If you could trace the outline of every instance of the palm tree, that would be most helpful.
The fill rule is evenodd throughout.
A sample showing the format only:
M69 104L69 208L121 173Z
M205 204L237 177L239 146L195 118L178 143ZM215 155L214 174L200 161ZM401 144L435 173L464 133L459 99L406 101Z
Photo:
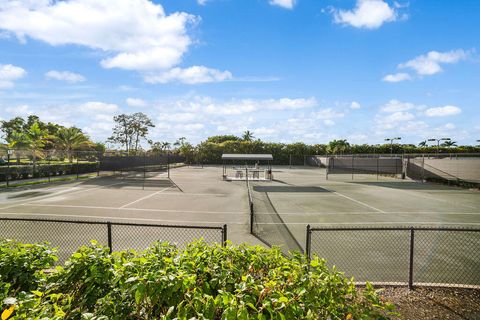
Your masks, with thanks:
M253 132L252 132L248 130L247 130L243 133L242 138L245 141L252 141L254 138Z
M89 147L93 145L87 136L83 134L81 130L75 127L69 128L63 128L57 131L56 137L53 137L55 142L56 146L66 151L68 156L69 162L72 163L73 161L73 151L80 148L85 147Z
M21 153L19 149L23 149L28 148L28 139L25 134L25 133L21 132L13 131L7 139L8 144L8 148L13 149L15 154L17 164L20 164L21 158Z
M330 141L327 147L327 152L335 154L340 153L342 154L350 148L350 146L349 142L345 139L341 140L336 140Z
M457 142L455 141L447 140L442 143L442 147L446 147L448 148L452 147L457 146Z
M9 144L11 148L28 148L32 151L32 155L33 169L35 172L36 158L36 154L38 150L42 149L45 145L47 141L48 134L47 130L41 129L38 122L34 122L30 127L23 132L14 131L11 136ZM17 156L17 162L19 162L18 154Z
M183 146L185 144L186 138L184 137L180 137L174 144L174 146Z
M169 142L163 142L161 145L162 149L163 149L168 151L171 145Z

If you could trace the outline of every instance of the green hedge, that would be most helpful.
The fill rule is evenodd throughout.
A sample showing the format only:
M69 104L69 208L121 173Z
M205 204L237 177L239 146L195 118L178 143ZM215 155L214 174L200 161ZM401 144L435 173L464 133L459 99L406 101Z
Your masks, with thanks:
M34 266L25 270L26 274L35 274L30 283L9 285L14 276L0 278L3 283L4 310L15 307L14 319L213 319L378 319L388 319L392 314L393 306L380 300L371 285L360 291L342 273L327 268L325 261L316 257L310 261L303 255L297 254L292 257L285 257L278 248L270 249L245 245L233 246L207 245L203 240L189 245L182 251L167 243L156 243L142 253L128 251L109 254L108 249L93 242L91 246L80 248L63 266L48 274L41 272L45 268L50 267L52 259L36 264L34 255L16 254L25 250L22 244L18 244L19 250L15 250L13 242L0 246L0 254L4 268L11 269L18 265ZM34 247L43 249L42 255L55 259L55 254L46 247Z
M70 174L76 174L77 172L80 174L96 172L98 168L98 164L95 162L83 162L79 163L72 163L42 164L37 164L34 171L34 165L11 165L9 169L7 166L0 166L0 181L5 181L8 173L9 173L9 180L15 180L53 176L58 176Z

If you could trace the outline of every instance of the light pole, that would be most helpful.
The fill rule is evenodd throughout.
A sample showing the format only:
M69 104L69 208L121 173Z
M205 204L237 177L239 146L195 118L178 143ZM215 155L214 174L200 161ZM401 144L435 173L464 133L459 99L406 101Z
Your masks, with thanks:
M401 137L396 137L392 138L385 138L385 141L390 141L391 157L393 156L393 142L396 140L401 140Z
M448 138L443 138L437 139L431 138L433 139L428 139L428 141L436 141L437 143L437 157L439 153L440 140L441 141L449 141L452 139Z

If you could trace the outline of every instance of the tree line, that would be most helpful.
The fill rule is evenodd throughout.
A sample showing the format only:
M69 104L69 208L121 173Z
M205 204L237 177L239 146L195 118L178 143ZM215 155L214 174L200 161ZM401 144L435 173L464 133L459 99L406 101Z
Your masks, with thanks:
M242 136L228 135L218 135L212 136L196 145L189 143L185 137L181 137L172 143L165 141L154 141L148 138L151 129L155 127L153 121L145 114L139 112L132 114L120 114L113 117L115 124L112 130L112 134L105 143L113 144L110 149L117 150L122 150L127 154L134 154L145 151L152 152L170 152L185 156L188 162L220 163L222 153L271 153L277 163L301 162L306 155L347 154L430 153L469 153L480 152L480 146L458 146L456 142L451 140L445 141L440 145L428 145L428 141L421 141L418 145L408 144L352 144L344 139L333 140L326 144L306 144L302 142L289 143L267 142L255 138L253 132L246 130ZM0 129L6 144L1 145L5 148L32 150L34 154L40 150L58 149L66 151L71 162L75 150L84 150L105 151L105 144L92 141L81 129L74 127L66 127L54 123L41 121L38 116L32 115L25 119L18 117L8 120L0 120Z

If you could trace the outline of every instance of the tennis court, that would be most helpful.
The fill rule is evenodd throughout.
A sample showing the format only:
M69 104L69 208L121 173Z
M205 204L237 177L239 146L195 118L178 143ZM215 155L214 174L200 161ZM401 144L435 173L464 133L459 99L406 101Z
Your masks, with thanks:
M170 180L164 172L144 179L135 179L135 175L103 176L75 183L57 183L0 192L0 217L62 219L202 226L228 226L228 239L235 243L269 244L282 246L284 251L293 250L306 251L306 226L310 224L314 228L352 226L376 227L387 226L435 226L480 227L480 196L479 191L365 174L356 174L354 181L349 174L330 175L326 181L325 170L318 168L303 168L273 167L274 182L251 182L251 190L255 211L254 230L257 237L250 234L250 211L245 181L222 181L222 167L209 167L199 168L180 167L170 170ZM401 232L335 233L326 234L317 231L312 234L312 253L317 253L337 265L348 274L359 275L361 279L376 280L385 276L375 271L379 267L392 269L405 259L399 257L408 251L408 236ZM453 245L442 243L448 251L436 252L428 245L429 241L438 247L442 240L437 236L423 240L425 255L437 255L436 263L449 260L469 266L479 267L480 232L467 237L457 236ZM52 237L51 230L45 230L39 225L23 226L12 233L35 234L48 240ZM371 270L348 265L338 260L339 255L349 261L378 261L372 258L376 257L389 263L381 263ZM143 238L153 241L157 239L145 229L125 228L124 238ZM90 232L91 228L81 229L73 227L58 231L60 238L83 237ZM403 270L388 273L401 283L405 279ZM468 278L468 283L480 284L477 272ZM182 242L182 234L172 234L167 238ZM436 274L428 268L421 264L427 274ZM464 253L456 258L453 252ZM93 232L91 238L98 238L97 233ZM468 255L477 249L475 256ZM355 246L362 246L360 252Z
M429 183L425 183L366 174L356 174L353 180L351 174L330 175L327 181L323 169L298 169L278 168L274 172L275 181L268 184L250 183L255 212L254 233L266 243L282 246L283 250L306 250L306 226L310 225L314 230L310 236L311 253L326 258L328 262L360 281L371 281L397 283L408 283L408 278L411 230L405 227L413 226L426 228L416 231L414 268L416 283L459 283L480 285L480 232L463 232L465 228L480 228L480 195L478 191ZM463 230L445 232L431 229L435 227L449 227ZM392 230L396 228L404 228L404 230Z

